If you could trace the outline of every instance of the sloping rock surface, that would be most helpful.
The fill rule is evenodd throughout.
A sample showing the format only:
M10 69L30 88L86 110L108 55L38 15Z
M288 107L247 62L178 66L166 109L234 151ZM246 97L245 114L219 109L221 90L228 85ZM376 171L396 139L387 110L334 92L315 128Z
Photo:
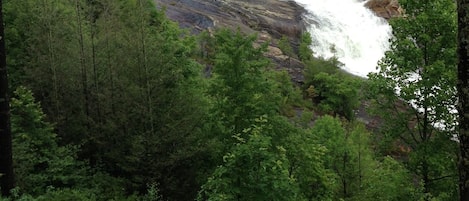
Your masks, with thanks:
M268 52L265 55L271 58L276 68L286 69L292 77L293 81L300 83L303 81L302 72L303 64L296 60L292 59L287 62L287 57L278 49L277 40L284 36L288 36L294 49L298 48L300 36L305 28L302 18L305 9L291 0L155 0L158 7L165 8L167 16L171 19L179 23L181 27L190 29L192 32L197 33L206 30L210 31L215 28L226 27L233 29L239 29L243 32L248 34L256 32L259 33L259 42L269 42Z
M297 37L304 28L301 20L304 9L293 1L269 0L155 0L158 6L165 7L168 17L180 23L181 26L190 28L195 31L199 31L215 27L228 27L235 28L239 27L243 32L250 33L254 31L264 31L270 34L276 38L285 35L292 37Z

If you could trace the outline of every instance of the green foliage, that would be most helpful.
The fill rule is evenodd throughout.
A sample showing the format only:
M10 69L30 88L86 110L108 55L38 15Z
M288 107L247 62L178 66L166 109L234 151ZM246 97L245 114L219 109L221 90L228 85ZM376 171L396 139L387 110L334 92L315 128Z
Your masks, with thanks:
M87 176L88 176L86 181L80 185L73 187L69 190L74 190L83 191L83 192L93 196L97 200L131 200L135 199L135 195L129 195L125 188L130 182L122 178L114 177L102 171L94 171L89 171ZM62 189L55 189L59 191Z
M273 89L280 97L280 101L279 106L281 114L287 116L294 116L294 108L302 107L307 104L305 100L303 100L302 93L298 86L294 85L288 72L283 70L284 71L278 71L270 72L269 76L273 77L275 89Z
M457 185L458 181L458 177L457 166L458 162L457 155L457 143L452 140L447 138L445 135L440 133L435 136L434 139L424 143L421 143L417 149L409 154L409 158L407 164L408 169L422 176L426 171L427 177L427 182L423 183L423 187L427 189L426 196L436 200L453 200L457 199L458 191ZM422 177L423 181L426 177Z
M346 140L345 145L346 149L345 154L342 160L342 169L339 173L342 183L342 192L344 192L344 197L355 198L361 198L360 193L363 192L366 180L374 174L373 172L376 168L377 161L375 161L370 140L370 133L368 132L363 124L356 122L352 122L344 126L346 127Z
M368 90L380 107L376 109L384 121L382 141L396 145L395 139L399 137L411 153L401 156L406 165L388 157L381 161L375 160L370 143L370 135L362 124L328 116L319 117L318 111L310 112L304 106L313 103L322 111L352 120L360 98L361 80L341 73L338 59L313 58L310 47L312 40L308 33L302 34L298 51L299 58L306 64L304 94L310 99L306 104L297 86L293 85L287 71L272 72L265 54L267 44L257 44L256 36L226 29L203 33L197 40L165 17L165 13L148 0L37 1L33 0L16 1L6 0L4 4L9 50L8 62L13 86L27 85L31 90L18 86L12 101L12 126L14 134L14 155L17 184L13 197L0 200L193 200L198 194L198 200L411 200L427 199L454 200L456 194L455 163L455 142L450 141L453 116L446 108L435 104L453 104L454 96L454 5L446 0L426 2L401 0L407 11L407 17L391 20L396 37L381 64L381 72L371 76ZM288 38L282 37L277 45L287 57L295 56ZM415 105L426 110L414 110L398 100L416 100ZM431 126L435 122L443 122L447 129L437 129ZM413 141L412 136L424 136L426 141ZM201 66L197 61L207 65L204 79ZM414 74L420 74L420 79L408 80ZM395 95L396 86L400 86L400 94ZM278 114L293 117L302 116L297 119L283 117Z
M385 157L382 162L377 164L376 168L372 169L370 175L366 177L363 183L363 190L361 196L355 200L384 200L388 201L411 200L420 200L423 198L423 194L420 188L419 189L420 184L413 179L411 173L407 171L405 167L397 161L389 157Z
M354 120L354 111L358 106L361 99L360 89L363 81L339 70L342 64L334 57L329 59L319 58L311 58L306 62L306 68L304 74L305 78L305 82L303 89L307 97L311 99L313 103L317 104L321 111L331 114L337 114L350 120Z
M35 199L37 201L46 201L50 200L59 201L67 201L71 200L84 201L92 201L97 200L94 194L91 192L73 189L63 189L61 190L48 190L46 194L40 196Z
M369 91L377 96L381 111L392 104L396 104L393 92L396 88L400 88L397 97L418 108L408 114L402 114L407 116L417 114L425 117L421 119L428 122L423 126L423 121L418 123L421 130L432 123L443 122L448 131L453 128L454 116L449 107L455 103L455 75L456 65L455 50L456 46L455 23L455 6L453 1L433 1L423 4L416 1L405 1L401 3L405 8L409 17L393 19L391 23L395 37L391 42L391 50L386 53L386 57L380 62L380 72L369 76L372 83ZM397 111L392 114L397 113L405 113L401 111Z
M15 66L15 82L30 87L42 105L48 121L56 123L55 128L61 144L68 144L71 148L59 148L67 150L79 145L78 155L81 160L89 161L90 165L104 170L111 175L125 178L125 192L145 191L147 183L161 183L161 194L173 194L167 199L179 199L186 200L194 198L199 186L195 178L197 167L193 166L193 161L203 153L206 146L198 146L205 140L199 136L204 123L208 103L204 97L204 82L201 75L201 66L191 59L195 52L196 42L194 37L189 36L174 23L167 19L164 12L157 9L153 2L148 0L118 1L105 0L68 2L64 1L7 1L5 7L11 18L6 22L10 28L9 46L14 47L10 53L11 64ZM46 182L37 187L50 185ZM68 160L59 161L65 164Z
M340 158L343 154L346 140L345 131L340 120L336 118L327 115L322 117L315 121L314 126L311 131L313 135L321 145L325 146L327 150L324 155L324 161L327 167L332 167L333 160Z
M394 37L391 41L391 47L379 64L380 72L369 75L370 81L367 91L374 101L373 112L381 117L385 123L380 131L384 135L383 140L397 144L403 144L411 150L408 160L406 164L410 171L422 179L424 191L427 195L426 201L432 197L448 196L452 199L456 199L456 185L447 185L455 181L451 175L455 174L456 152L450 139L455 135L456 112L454 110L456 103L456 25L455 2L450 0L433 0L429 1L399 1L406 11L406 17L393 19L389 22L393 28Z
M241 133L242 130L249 127L257 116L273 114L278 110L278 97L274 92L273 88L274 84L266 76L266 67L270 62L262 55L266 48L265 44L258 48L253 47L253 43L256 39L255 35L246 37L239 31L233 32L227 29L222 29L215 33L216 52L214 63L215 63L212 81L209 91L215 101L215 114L217 119L221 121L223 126L231 133Z
M45 121L45 116L38 103L36 103L30 90L20 86L15 92L15 96L11 101L11 108L12 116L11 118L13 137L14 164L16 176L17 184L21 189L29 193L37 195L44 193L47 187L68 187L77 185L84 182L84 178L85 172L80 163L76 161L75 152L76 148L67 146L59 146L57 143L57 137L53 130L53 126Z
M359 94L360 82L355 79L339 75L341 74L329 74L321 72L321 73L315 75L313 79L307 85L314 87L314 94L313 101L317 102L319 107L323 111L330 113L334 113L344 117L350 120L354 119L354 110L358 107L360 99Z
M304 32L301 36L300 40L299 51L299 57L301 61L305 62L310 61L313 57L313 53L310 47L312 44L312 39L310 34L308 33L310 32Z
M20 194L15 190L12 197L7 199L0 198L1 201L8 201L12 200L19 201L48 201L52 200L56 201L67 201L71 200L84 201L91 201L108 200L131 201L138 200L140 199L136 196L121 197L117 195L113 195L108 197L102 194L98 194L92 189L67 188L59 189L52 188L48 188L44 194L37 196L32 196L28 194ZM100 192L105 193L111 194L110 192Z
M314 115L314 113L310 111L306 110L302 111L301 110L301 115L295 119L295 122L297 125L298 126L305 129L305 128L309 128L312 123Z
M290 177L288 171L289 165L285 154L286 150L281 147L273 147L271 139L265 131L265 125L267 121L264 117L260 117L252 127L244 129L242 132L233 136L237 141L237 143L230 152L223 157L224 162L221 166L217 167L213 174L203 186L198 198L198 200L302 200L299 190L294 178Z
M329 179L335 181L331 187L331 193L330 197L333 198L343 197L346 195L339 196L341 192L339 189L341 188L340 177L345 176L343 173L346 165L343 165L348 161L343 161L347 153L346 137L345 130L342 125L339 119L334 118L330 116L324 116L315 121L314 126L311 130L312 135L316 141L318 143L325 147L325 152L321 159L322 159L325 168L329 171L331 171L329 174Z
M332 199L334 187L334 181L335 177L334 173L326 169L323 162L323 158L327 151L323 145L318 142L314 135L307 130L296 127L289 123L289 124L278 122L274 124L279 128L274 129L277 130L282 129L279 132L285 135L281 142L287 151L286 155L289 161L290 166L289 173L295 177L303 195L308 200L328 200Z
M371 147L369 134L363 125L355 122L349 123L342 123L339 119L329 116L325 116L318 119L311 130L312 134L316 141L325 147L324 154L321 159L326 169L329 173L326 172L322 175L329 175L328 179L334 181L329 187L330 193L329 198L334 200L341 199L359 200L363 199L362 193L366 191L365 186L369 179L377 175L373 172L377 167Z
M70 200L85 201L93 201L97 200L96 197L91 193L92 192L73 189L64 189L56 190L58 189L49 188L45 194L35 197L26 194L22 195L18 195L16 191L13 192L12 200L21 201L47 201L51 200L58 201L66 201ZM4 200L0 198L0 200L5 201L10 201L10 199L6 199Z
M314 76L322 72L324 73L331 74L341 73L340 68L342 64L334 57L327 59L319 57L320 58L313 58L306 62L305 61L306 66L305 73L305 80L309 81L315 78L314 77Z
M161 195L160 194L158 187L156 184L151 184L148 186L147 193L147 194L142 197L143 198L139 200L141 201L161 201L163 200Z
M278 46L280 50L281 50L284 55L288 56L288 61L290 64L291 60L291 56L292 57L295 55L293 49L291 45L288 37L286 36L282 36L280 40L278 42Z

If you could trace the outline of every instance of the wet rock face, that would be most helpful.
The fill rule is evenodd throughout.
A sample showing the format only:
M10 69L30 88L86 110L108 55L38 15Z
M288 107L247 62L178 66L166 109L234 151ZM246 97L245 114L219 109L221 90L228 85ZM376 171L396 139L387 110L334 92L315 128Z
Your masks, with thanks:
M179 23L181 27L188 28L194 33L198 33L204 30L211 30L215 28L226 27L234 29L238 28L245 33L258 33L258 43L269 42L268 52L265 55L272 59L274 67L285 69L289 72L295 82L302 83L302 71L303 65L300 61L294 62L287 62L287 58L277 47L277 40L284 36L288 36L294 49L297 49L300 37L305 28L302 18L304 11L306 10L292 0L155 0L158 7L166 9L166 13L169 18Z
M155 0L157 6L161 8L165 8L167 16L171 19L179 23L181 27L190 29L196 33L214 26L214 21L210 16L218 11L217 4L206 3L206 2L199 0Z
M395 17L401 16L403 14L403 10L400 6L398 2L398 0L370 0L364 5L369 8L377 14L377 15L386 19L389 19Z
M304 28L301 18L304 9L293 1L277 0L155 0L158 6L166 8L166 12L169 18L179 22L182 27L190 28L195 32L199 32L214 27L228 27L235 28L239 27L243 32L250 33L257 31L265 31L275 38L279 38L284 35L294 38L298 37Z

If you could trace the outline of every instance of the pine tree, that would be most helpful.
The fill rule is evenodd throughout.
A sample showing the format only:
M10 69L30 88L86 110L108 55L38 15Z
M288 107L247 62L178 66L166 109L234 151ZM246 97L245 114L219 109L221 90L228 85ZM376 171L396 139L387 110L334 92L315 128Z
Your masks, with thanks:
M19 87L14 92L14 96L11 100L11 111L12 115L11 120L13 136L14 166L17 186L23 191L31 195L40 195L46 193L47 187L65 188L68 187L76 187L85 182L84 173L84 169L80 167L81 163L76 160L75 151L77 147L69 146L58 146L58 136L53 132L53 125L45 121L45 116L39 104L35 100L31 91L23 87Z

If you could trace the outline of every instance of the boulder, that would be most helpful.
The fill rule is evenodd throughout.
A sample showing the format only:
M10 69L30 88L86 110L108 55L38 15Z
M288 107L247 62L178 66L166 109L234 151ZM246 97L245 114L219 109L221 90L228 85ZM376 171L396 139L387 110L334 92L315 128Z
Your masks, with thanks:
M370 0L365 3L366 8L367 7L376 13L376 15L384 18L388 20L389 19L395 17L401 16L403 14L403 10L401 6L399 5L398 0Z

